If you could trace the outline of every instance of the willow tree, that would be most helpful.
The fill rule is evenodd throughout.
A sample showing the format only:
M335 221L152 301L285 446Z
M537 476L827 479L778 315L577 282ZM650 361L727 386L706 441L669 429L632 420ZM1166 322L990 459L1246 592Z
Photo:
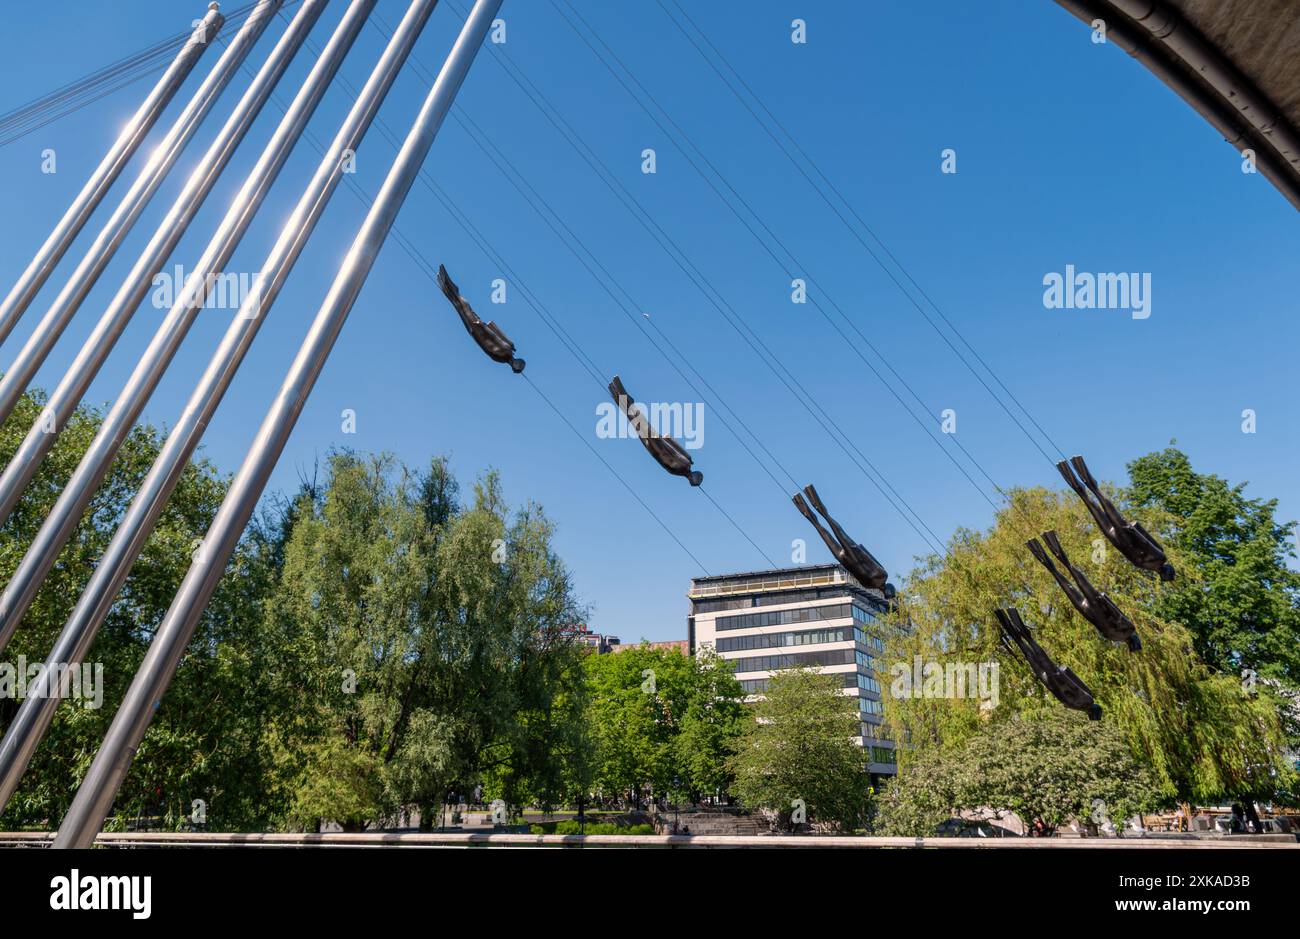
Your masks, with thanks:
M1227 795L1256 795L1276 790L1289 780L1277 710L1272 699L1252 692L1236 674L1215 672L1197 656L1187 627L1157 614L1165 586L1151 574L1135 568L1105 541L1075 494L1037 488L1014 491L988 531L959 530L943 557L931 557L906 579L901 605L893 618L882 669L886 717L900 740L900 774L919 749L961 746L995 722L1034 717L1063 707L1041 687L1022 660L1002 646L993 610L1014 605L1033 628L1038 642L1059 665L1070 667L1093 691L1107 721L1119 729L1136 759L1150 767L1159 790L1168 799L1210 800ZM1105 640L1073 608L1024 543L1054 529L1071 559L1135 621L1144 646L1138 653ZM952 681L912 688L900 675L952 666L952 675L983 663L997 666L997 700L979 697ZM1112 488L1117 503L1162 538L1176 519L1158 510L1134 509ZM1170 558L1180 573L1177 588L1185 597L1203 577L1200 570L1170 546Z

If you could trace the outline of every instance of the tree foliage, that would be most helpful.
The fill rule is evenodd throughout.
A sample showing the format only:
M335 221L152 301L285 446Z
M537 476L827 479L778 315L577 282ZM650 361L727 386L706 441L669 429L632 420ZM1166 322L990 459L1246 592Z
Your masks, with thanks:
M586 671L590 697L586 719L595 743L594 785L606 796L623 797L638 805L649 795L678 797L712 795L729 784L726 757L745 717L742 689L728 668L707 650L693 657L645 644L612 654L587 656Z
M550 547L553 528L539 508L530 504L511 516L495 473L479 479L470 505L460 505L458 487L444 460L434 460L425 473L412 473L385 456L367 458L340 452L330 458L326 480L315 495L300 503L286 546L282 580L268 607L265 629L279 633L286 656L279 677L280 694L294 698L289 719L277 724L267 741L289 756L279 765L280 789L292 795L286 819L305 826L329 818L353 828L414 805L428 824L450 792L466 792L489 776L508 798L559 799L566 781L556 770L581 742L574 729L582 697L577 650L562 633L577 617L569 575Z
M900 772L926 748L958 746L984 730L986 722L1016 715L1033 720L1060 708L1018 659L1000 645L993 609L1014 604L1034 627L1039 642L1059 665L1068 665L1093 691L1104 710L1103 720L1119 730L1135 758L1149 766L1164 797L1203 800L1264 792L1282 784L1289 772L1284 763L1277 708L1268 697L1247 693L1237 675L1216 672L1197 656L1191 630L1169 614L1163 586L1150 574L1135 568L1105 542L1075 494L1036 489L1015 491L988 532L958 531L943 558L932 557L910 576L887 643L886 663L913 663L914 656L942 665L999 662L1001 703L993 712L970 699L886 695L886 717L909 745L900 749ZM1072 560L1136 622L1144 647L1138 654L1106 641L1072 608L1048 574L1025 549L1025 541L1049 529L1056 530ZM1206 581L1194 555L1185 554L1170 532L1173 521L1167 514L1129 503L1119 491L1112 494L1125 510L1164 540L1180 576L1176 590L1197 592Z
M1120 730L1105 722L1091 722L1082 714L1058 709L1027 718L1016 716L992 722L958 746L925 748L909 763L906 771L888 783L880 798L879 829L884 834L912 837L935 836L937 826L951 815L965 811L991 810L1000 817L1012 812L1028 825L1040 819L1052 830L1072 819L1100 823L1107 819L1122 832L1125 820L1137 813L1154 808L1160 797L1152 772L1134 758Z
M790 827L795 807L802 803L808 821L850 832L868 823L872 800L865 753L853 740L860 732L860 717L855 698L844 695L837 677L806 669L793 669L774 673L763 697L751 707L753 720L747 722L728 765L735 776L733 790L748 807L764 809L774 814L780 827Z
M269 713L255 706L262 692L261 677L252 666L266 659L267 649L260 631L260 604L274 574L264 531L254 525L242 540L159 709L119 793L108 827L120 827L138 816L155 817L172 826L188 823L200 801L209 826L255 828L268 824L268 808L260 784L270 759L259 745ZM88 655L87 665L103 667L103 697L100 707L65 701L0 822L7 827L57 824L66 811L153 636L227 487L210 462L199 460L188 466ZM70 541L60 555L2 658L11 665L42 663L159 449L161 434L151 426L134 427ZM101 413L83 406L74 413L7 523L0 530L0 580L8 581L100 425ZM7 463L44 404L42 395L27 395L0 431L0 465ZM0 697L0 729L7 727L21 702Z
M1196 473L1186 455L1173 447L1137 459L1128 465L1132 481L1128 494L1133 504L1159 512L1165 523L1165 537L1176 545L1181 556L1199 572L1199 578L1162 592L1156 607L1163 616L1188 628L1199 656L1212 667L1232 674L1250 668L1262 677L1284 680L1292 688L1300 688L1300 574L1287 565L1295 556L1291 534L1293 526L1276 520L1277 501L1245 497L1245 484L1232 485L1218 476Z
M245 534L131 766L109 822L115 828L145 816L172 828L187 824L200 801L207 827L227 830L311 827L328 818L355 829L415 806L428 824L447 795L478 787L514 806L580 803L592 791L612 796L693 798L728 791L788 822L792 801L802 799L813 821L848 830L862 826L872 806L855 709L833 678L799 670L779 673L752 709L730 670L707 650L694 657L647 646L597 657L565 638L569 627L584 620L568 573L552 548L553 526L536 504L511 511L495 473L481 477L466 501L443 458L416 472L387 457L337 453L295 499L269 506ZM1018 490L987 532L958 531L944 557L930 558L908 578L881 663L999 664L999 705L991 710L972 698L887 695L886 716L899 746L902 775L885 797L887 824L896 832L927 833L954 808L987 805L1056 824L1101 798L1114 818L1155 799L1265 798L1296 791L1278 708L1286 705L1294 738L1295 689L1300 682L1300 576L1290 570L1291 542L1270 501L1245 497L1244 487L1194 472L1184 455L1172 448L1131 463L1132 486L1116 500L1165 542L1181 576L1165 586L1109 549L1073 493ZM88 661L103 668L102 707L65 702L0 826L52 825L62 817L225 492L227 483L208 462L189 465L104 625ZM135 428L3 657L7 663L42 662L158 450L162 434L148 425ZM1137 654L1103 641L1074 611L1022 545L1045 529L1056 529L1071 556L1138 624L1144 648ZM83 407L73 416L0 535L0 578L9 579L101 422L100 413ZM993 608L1018 605L1048 652L1091 685L1106 714L1098 727L1066 712L998 642ZM0 463L7 462L44 403L27 395L0 433ZM0 696L0 730L10 723L19 702ZM1242 682L1243 669L1259 673L1257 685Z

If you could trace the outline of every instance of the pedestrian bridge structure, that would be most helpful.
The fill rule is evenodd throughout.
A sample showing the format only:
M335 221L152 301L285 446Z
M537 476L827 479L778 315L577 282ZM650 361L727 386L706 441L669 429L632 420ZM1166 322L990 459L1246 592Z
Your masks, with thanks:
M1300 21L1297 0L1055 0L1060 5L1096 31L1104 23L1106 40L1123 48L1195 109L1296 207L1300 210Z

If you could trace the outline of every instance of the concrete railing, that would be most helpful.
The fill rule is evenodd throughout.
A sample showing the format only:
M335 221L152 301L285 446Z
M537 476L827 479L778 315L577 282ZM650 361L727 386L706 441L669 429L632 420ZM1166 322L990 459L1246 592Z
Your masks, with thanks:
M1227 835L1207 838L1154 836L1117 838L920 838L840 836L549 835L478 833L247 833L133 832L99 834L96 846L120 848L161 847L247 847L280 848L339 847L366 848L445 848L488 847L690 849L784 848L893 848L902 849L935 848L986 850L1025 850L1188 849L1199 850L1300 849L1300 843L1293 835ZM55 836L51 832L0 833L0 847L47 847Z

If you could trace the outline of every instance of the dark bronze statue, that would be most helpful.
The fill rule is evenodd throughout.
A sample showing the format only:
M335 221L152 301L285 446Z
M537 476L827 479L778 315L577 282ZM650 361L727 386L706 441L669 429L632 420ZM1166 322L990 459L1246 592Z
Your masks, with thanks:
M440 265L437 278L439 286L458 313L468 332L483 351L495 361L509 365L514 373L519 374L525 369L525 360L515 357L515 346L494 322L484 322L461 295L457 286L450 278L444 266Z
M864 586L882 591L887 598L894 598L896 591L892 584L887 583L888 573L863 545L854 541L828 513L812 484L803 489L803 494L797 493L793 496L793 501L799 511L814 527L838 562ZM805 494L815 510L823 516L834 534L825 530L804 500Z
M1047 530L1042 536L1051 552L1069 572L1074 584L1056 566L1036 538L1026 543L1030 551L1051 574L1077 611L1096 628L1103 637L1111 641L1127 643L1131 651L1141 650L1141 643L1134 624L1105 594L1094 587L1083 572L1072 564L1063 549L1055 532Z
M1099 720L1102 712L1091 691L1068 667L1058 667L1035 640L1015 608L994 610L995 615L1001 627L1001 637L1004 645L1014 656L1016 648L1020 651L1035 676L1051 694L1066 707L1087 712L1091 720Z
M1128 522L1117 509L1111 500L1104 495L1081 456L1076 455L1068 462L1062 461L1055 464L1067 483L1083 501L1103 534L1121 554L1137 567L1158 573L1161 580L1167 582L1175 580L1175 570L1168 560L1160 543L1136 521Z
M650 425L648 420L639 407L634 408L635 402L623 386L620 377L615 375L608 387L615 402L625 415L646 449L659 464L670 473L687 479L692 487L702 485L703 473L692 469L693 459L673 437L658 434Z

